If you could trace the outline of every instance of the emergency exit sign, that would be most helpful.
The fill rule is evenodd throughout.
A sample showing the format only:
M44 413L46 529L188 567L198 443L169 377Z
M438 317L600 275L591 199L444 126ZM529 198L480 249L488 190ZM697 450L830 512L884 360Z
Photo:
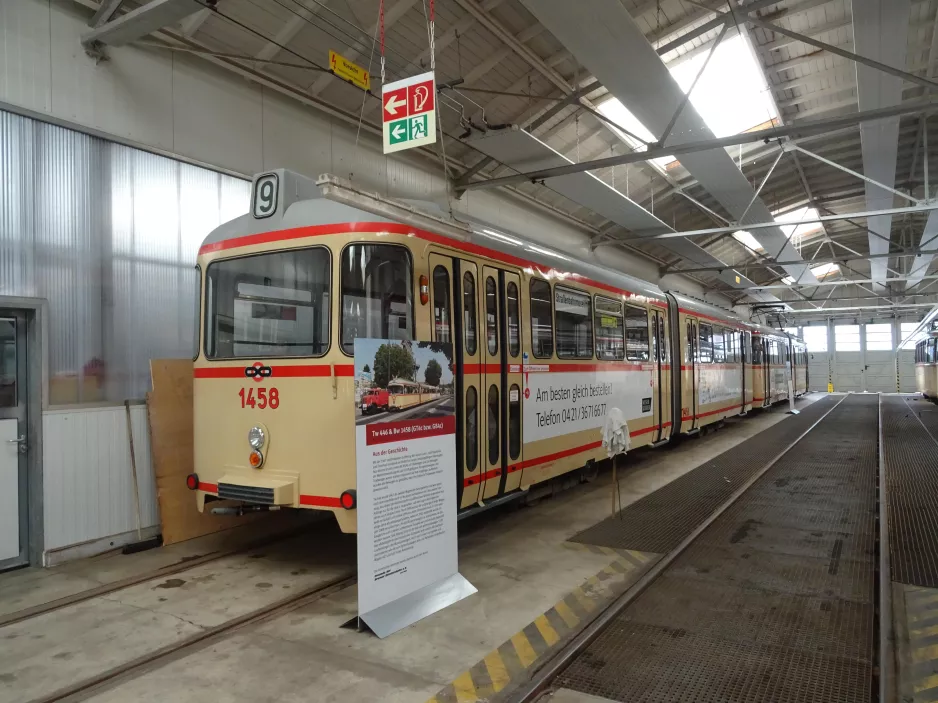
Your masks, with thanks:
M382 87L383 121L383 141L385 154L435 143L436 139L435 80L433 71L386 84Z

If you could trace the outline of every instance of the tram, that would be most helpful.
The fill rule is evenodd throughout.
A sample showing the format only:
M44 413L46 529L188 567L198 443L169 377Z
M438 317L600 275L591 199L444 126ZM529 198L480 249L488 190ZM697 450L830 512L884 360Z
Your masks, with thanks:
M938 320L930 322L929 331L929 336L916 343L914 359L916 372L916 388L924 396L932 400L938 400Z
M462 512L604 459L600 433L609 410L616 406L625 418L632 447L662 444L720 421L788 398L790 379L797 395L807 390L807 359L803 343L781 331L744 321L732 312L597 265L577 261L524 239L473 225L447 226L443 219L417 218L426 228L403 223L413 206L392 207L383 199L342 202L322 196L316 182L282 169L254 178L252 212L220 226L205 239L198 256L200 309L194 370L194 473L186 478L201 511L210 500L232 499L259 506L332 510L343 531L355 531L354 340L358 337L442 342L454 345L454 397L457 425L457 500ZM322 177L323 188L335 192L337 179ZM395 391L412 391L399 381Z

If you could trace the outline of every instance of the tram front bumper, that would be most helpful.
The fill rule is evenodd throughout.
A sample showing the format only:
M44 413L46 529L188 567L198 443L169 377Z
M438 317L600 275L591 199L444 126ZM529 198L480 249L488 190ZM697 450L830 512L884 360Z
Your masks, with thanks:
M298 483L297 479L283 477L262 477L228 472L218 480L218 498L223 499L236 500L255 504L296 506L298 495Z

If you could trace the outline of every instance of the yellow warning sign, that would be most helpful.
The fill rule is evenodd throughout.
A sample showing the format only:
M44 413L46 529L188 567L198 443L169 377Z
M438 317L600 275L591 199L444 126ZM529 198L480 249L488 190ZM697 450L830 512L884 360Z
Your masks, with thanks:
M339 77L344 79L364 90L370 90L370 75L368 71L362 67L348 60L334 51L330 50L329 55L329 65L332 72Z
M735 281L738 285L741 281L741 280L740 276L736 275L735 277Z
M834 392L834 387L832 383L828 383L828 392L830 393Z

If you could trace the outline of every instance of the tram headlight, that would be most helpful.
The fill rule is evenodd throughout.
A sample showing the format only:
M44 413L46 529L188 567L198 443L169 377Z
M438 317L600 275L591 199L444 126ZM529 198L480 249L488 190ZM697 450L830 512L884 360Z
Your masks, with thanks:
M253 449L259 450L264 446L266 438L264 429L258 426L255 426L250 429L248 433L248 442Z

